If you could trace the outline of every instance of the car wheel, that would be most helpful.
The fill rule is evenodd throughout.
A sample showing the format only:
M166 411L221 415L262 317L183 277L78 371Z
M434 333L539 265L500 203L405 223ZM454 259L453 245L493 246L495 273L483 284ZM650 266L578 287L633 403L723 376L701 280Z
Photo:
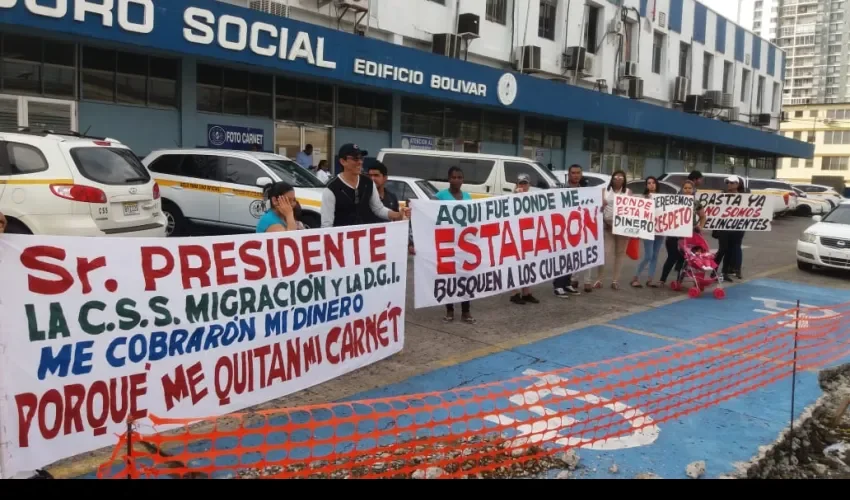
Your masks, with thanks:
M7 221L6 234L16 234L33 235L32 231L24 224L18 220L9 218Z
M796 215L805 217L809 217L812 216L812 208L808 205L803 205L799 207L798 207L796 211Z
M812 271L814 267L812 264L798 260L797 263L799 269L803 271L808 271L806 272Z
M179 208L173 203L167 200L163 200L162 205L162 211L166 218L166 237L173 237L186 235L188 223Z
M305 228L312 229L317 229L321 227L321 218L318 214L310 212L304 212L301 217L301 221Z

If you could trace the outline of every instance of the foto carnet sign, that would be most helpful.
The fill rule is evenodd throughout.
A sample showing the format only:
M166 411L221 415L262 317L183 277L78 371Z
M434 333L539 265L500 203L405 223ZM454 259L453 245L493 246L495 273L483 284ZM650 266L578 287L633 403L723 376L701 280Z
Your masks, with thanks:
M4 282L21 285L0 287L0 454L3 477L39 468L64 458L114 444L132 416L143 425L147 416L189 418L221 415L294 393L373 363L402 350L404 339L408 222L284 233L176 239L114 238L106 245L93 245L90 238L0 235L0 269Z
M264 133L263 129L249 128L225 125L209 124L207 130L207 146L211 148L220 149L249 150L263 150L264 142Z
M604 264L604 252L601 190L594 188L579 188L538 191L469 201L414 200L411 204L411 223L416 254L414 258L415 308L454 303L486 297L552 280L559 277Z
M709 193L698 193L699 200L705 204L706 219L705 230L752 231L772 231L773 207L767 195L759 194Z
M643 196L615 195L613 214L613 234L618 235L651 240L655 238L655 229L654 225L655 217L653 199Z

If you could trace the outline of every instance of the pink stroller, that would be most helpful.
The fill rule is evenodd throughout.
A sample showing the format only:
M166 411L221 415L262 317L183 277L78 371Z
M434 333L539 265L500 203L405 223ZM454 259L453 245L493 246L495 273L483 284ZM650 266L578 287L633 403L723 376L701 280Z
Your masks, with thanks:
M671 288L676 291L683 289L683 283L686 279L693 282L694 286L687 291L691 298L698 298L703 291L716 284L713 294L716 299L724 299L726 294L722 287L722 276L718 271L718 266L705 239L698 233L694 233L690 238L680 238L678 248L684 258L684 264L676 280L670 284Z

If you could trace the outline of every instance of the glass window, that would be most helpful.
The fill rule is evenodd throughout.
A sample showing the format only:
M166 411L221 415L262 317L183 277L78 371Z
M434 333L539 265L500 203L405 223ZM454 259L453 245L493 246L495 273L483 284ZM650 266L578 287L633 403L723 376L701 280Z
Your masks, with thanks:
M88 179L102 184L115 185L141 183L147 183L150 179L149 173L130 149L102 147L78 147L71 150L71 155L80 173Z
M515 115L491 112L486 111L482 113L481 134L481 140L485 142L490 142L512 144L516 143L517 128L519 117Z
M507 0L486 0L485 19L488 21L504 25L506 25L507 15Z
M545 39L554 40L555 38L555 22L557 7L557 0L540 0L539 5L538 36Z
M382 94L339 87L338 92L338 126L344 127L377 130L391 130L391 96Z
M288 183L294 187L305 187L310 188L314 187L325 188L327 185L317 178L312 172L305 169L291 160L262 160L263 164L269 168L284 182Z
M47 161L39 150L31 146L17 143L7 143L5 148L11 175L36 173L47 170L48 166Z
M332 125L333 119L333 86L307 81L297 81L283 77L276 77L275 84L276 119L283 120Z
M408 98L403 97L401 104L401 128L402 133L439 137L443 137L444 115L444 106L439 103L431 101Z
M547 181L547 180L542 177L535 168L528 164L516 162L504 162L505 176L505 181L509 183L515 183L520 174L525 174L529 176L531 186L541 189L548 189L551 187Z
M178 72L179 62L175 59L154 57L135 53L107 50L92 47L82 47L82 84L81 99L114 103L166 108L178 108Z
M183 155L163 155L154 160L148 167L149 170L156 173L171 175L183 175L181 171L181 167L184 157Z
M76 94L76 46L72 43L49 41L33 37L6 34L0 36L0 44L2 44L2 62L0 62L0 84L3 92L10 93L42 95L50 97L73 98Z
M567 126L566 122L560 122L529 117L525 121L525 134L523 144L524 146L554 149L561 149L563 146L563 142Z
M257 180L261 177L267 177L268 175L265 171L251 161L240 158L226 157L224 159L225 169L223 181L224 182L249 186L256 186Z
M197 111L267 118L272 118L272 89L273 83L272 76L238 70L228 69L202 64L197 64Z
M218 166L220 162L221 158L217 156L207 155L188 155L184 160L181 167L182 175L193 178L198 179L215 181L219 179L219 171Z

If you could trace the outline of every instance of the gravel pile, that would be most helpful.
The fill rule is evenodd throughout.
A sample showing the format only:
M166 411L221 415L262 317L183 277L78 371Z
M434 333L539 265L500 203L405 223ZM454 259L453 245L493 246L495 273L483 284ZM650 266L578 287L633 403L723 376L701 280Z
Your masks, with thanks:
M850 364L819 372L819 383L824 393L819 405L813 409L810 416L794 427L793 431L785 434L783 438L761 458L744 471L743 477L765 479L850 479L850 410L844 412L836 423L834 420L839 408L850 395Z
M561 451L550 454L535 446L509 449L510 442L503 439L484 440L473 436L448 445L444 443L412 445L387 452L358 456L354 458L344 457L331 461L317 460L308 464L294 464L286 466L272 465L259 468L242 468L236 471L235 477L246 479L272 478L276 477L322 479L341 479L374 477L380 474L385 479L433 479L450 477L466 479L513 478L534 478L541 477L550 471L560 471L557 478L564 479L572 477L573 472L580 468L580 457L574 450ZM333 471L319 470L332 467Z

